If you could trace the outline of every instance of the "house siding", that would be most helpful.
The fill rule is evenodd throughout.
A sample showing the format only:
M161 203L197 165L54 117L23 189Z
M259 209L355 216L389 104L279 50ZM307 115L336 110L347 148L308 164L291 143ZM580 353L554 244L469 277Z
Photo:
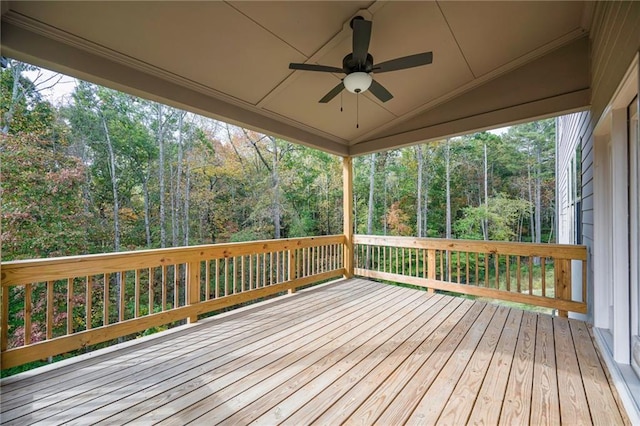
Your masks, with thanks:
M576 147L581 143L581 175L582 181L581 212L581 240L588 250L587 302L589 307L588 320L594 322L594 224L599 214L594 211L594 163L594 130L610 103L620 83L640 48L640 2L632 1L618 1L614 2L599 2L594 9L590 35L591 63L591 110L567 115L557 119L556 183L557 187L556 204L557 211L558 243L574 243L572 217L568 200L569 181L570 177L568 171L572 157L576 151Z
M558 239L558 243L573 244L577 242L574 236L574 226L571 222L576 219L573 213L574 206L569 201L571 160L575 157L577 147L581 146L581 156L579 160L582 180L580 204L582 221L580 236L581 243L587 246L588 256L587 287L587 302L589 309L587 318L591 323L593 319L593 224L593 125L590 112L585 111L558 117L556 121L557 130L556 149L556 200ZM576 282L575 294L580 294L579 282Z
M591 41L591 87L592 91L591 100L592 121L597 123L634 58L640 47L640 2L634 1L599 2L595 7L590 37Z

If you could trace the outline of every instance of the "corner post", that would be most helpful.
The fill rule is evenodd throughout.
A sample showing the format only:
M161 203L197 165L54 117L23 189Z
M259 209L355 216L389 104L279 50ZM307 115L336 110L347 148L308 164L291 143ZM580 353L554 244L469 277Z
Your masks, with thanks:
M343 157L343 232L345 240L343 255L343 263L345 271L344 278L351 278L354 274L353 237L353 171L352 158L348 156Z

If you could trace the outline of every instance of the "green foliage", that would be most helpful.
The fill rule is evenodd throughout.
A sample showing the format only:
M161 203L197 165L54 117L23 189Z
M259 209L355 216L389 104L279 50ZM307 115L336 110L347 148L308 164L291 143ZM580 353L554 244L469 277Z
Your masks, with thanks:
M84 180L85 168L77 158L65 154L63 149L54 149L49 141L44 140L34 133L21 133L13 135L2 136L0 140L0 161L2 165L2 254L4 260L83 254L86 250L86 241L83 226L87 219L83 211L82 187Z
M483 221L488 221L489 240L498 241L516 241L518 234L518 226L521 218L528 215L531 209L531 205L527 200L510 198L504 194L500 193L493 197L488 198L488 208L484 205L474 207L470 206L462 208L462 217L456 221L455 228L457 237L464 239L483 239L482 226Z
M81 81L67 104L55 107L41 98L37 85L21 73L34 67L11 60L10 68L0 71L0 159L2 166L2 260L107 252L114 251L118 222L119 248L124 250L274 238L277 228L282 238L337 234L342 233L342 163L336 156L251 132ZM554 132L552 120L513 126L504 137L484 132L422 145L424 163L420 169L415 146L374 155L373 234L416 235L421 214L426 214L426 236L443 238L446 229L445 152L450 152L451 219L455 238L483 238L486 223L488 238L496 240L532 240L550 234L554 217ZM371 156L354 157L354 220L356 233L367 233ZM72 328L100 327L104 318L99 313L103 296L100 283L94 292L94 315L86 319L79 300L73 311ZM64 287L55 288L56 331L67 327ZM418 176L423 177L425 211L418 215ZM12 319L24 308L17 292L10 305ZM8 325L12 340L16 344L22 333L19 322ZM43 306L36 306L32 312L34 323L42 322ZM108 314L114 321L118 314L115 303ZM134 306L126 306L125 318L133 316ZM35 287L34 299L41 299L42 287ZM534 202L535 188L540 188L539 206ZM487 174L483 170L485 149L488 155ZM162 310L156 294L154 311ZM38 340L42 330L33 329ZM486 179L488 197L483 193Z

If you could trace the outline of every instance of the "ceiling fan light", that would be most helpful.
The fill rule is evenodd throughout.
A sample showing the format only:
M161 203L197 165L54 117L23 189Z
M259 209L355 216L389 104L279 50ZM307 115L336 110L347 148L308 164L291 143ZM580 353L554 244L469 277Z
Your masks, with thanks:
M370 86L372 82L372 78L370 74L363 72L354 72L349 74L344 78L343 83L345 87L349 92L354 93L361 93L366 91Z

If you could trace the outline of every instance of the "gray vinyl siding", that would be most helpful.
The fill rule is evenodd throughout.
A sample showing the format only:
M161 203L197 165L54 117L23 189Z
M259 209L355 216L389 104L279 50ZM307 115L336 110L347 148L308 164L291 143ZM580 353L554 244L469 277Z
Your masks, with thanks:
M640 47L640 1L616 1L612 2L599 2L595 8L590 32L591 50L591 110L577 113L558 118L556 177L557 185L558 242L568 242L570 224L562 222L562 217L567 215L567 167L578 143L582 143L582 239L588 250L588 275L587 280L588 292L589 320L593 322L593 258L594 238L594 221L598 216L594 209L594 140L593 131L623 78Z
M613 1L611 2L599 2L595 8L590 36L591 42L591 58L592 118L596 123L610 101L616 89L640 47L640 1Z
M581 207L582 225L581 229L582 243L588 247L588 274L587 278L588 298L587 302L590 308L593 306L593 262L591 257L593 252L593 126L590 111L578 112L557 118L556 173L557 197L558 243L574 243L571 231L572 227L567 218L571 218L570 213L571 207L568 203L569 177L568 170L576 151L577 146L581 145L582 150L581 163L582 192L581 197ZM588 315L592 320L592 311Z

